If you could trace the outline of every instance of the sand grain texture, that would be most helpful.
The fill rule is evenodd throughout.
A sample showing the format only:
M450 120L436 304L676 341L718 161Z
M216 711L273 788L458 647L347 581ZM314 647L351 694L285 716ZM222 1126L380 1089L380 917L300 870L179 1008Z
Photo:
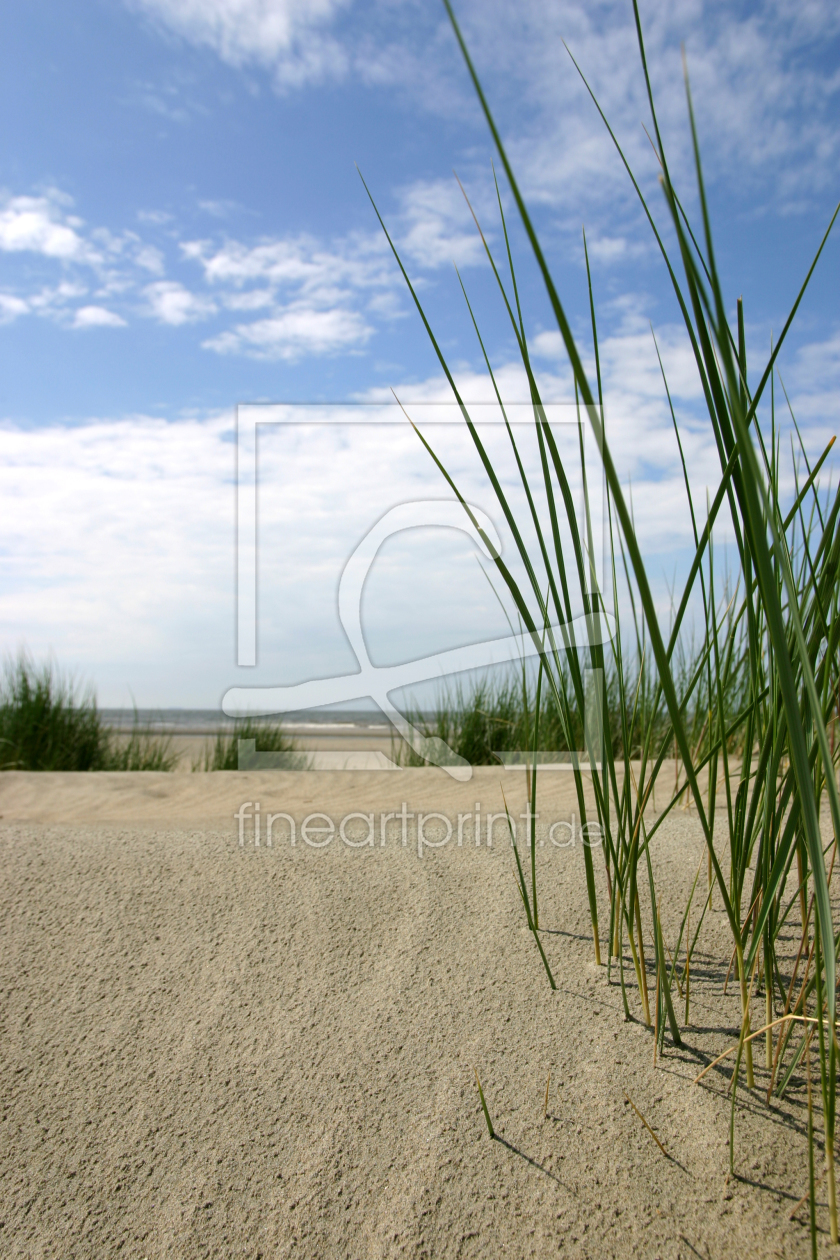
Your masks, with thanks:
M638 1022L624 1023L620 990L592 960L581 848L539 850L544 942L559 988L551 993L513 884L510 847L447 846L418 858L413 842L355 849L336 841L321 852L283 840L240 848L232 810L249 798L301 818L314 810L473 809L500 809L497 771L458 786L434 770L389 775L6 775L0 783L2 863L2 1125L0 1129L0 1253L4 1257L227 1257L748 1256L809 1254L806 1228L786 1220L808 1178L801 1091L771 1115L759 1097L739 1094L737 1166L742 1178L727 1184L728 1076L712 1072L705 1088L690 1085L700 1066L738 1034L738 999L719 997L728 938L721 914L712 913L696 959L695 1017L704 1027L652 1068L652 1034ZM703 850L695 819L681 813L658 845L658 871L687 888ZM570 811L569 783L545 788L546 819ZM488 1139L473 1080L477 1066L500 1141ZM665 1160L623 1097L628 1092L674 1158ZM547 1119L542 1106L549 1067L553 1075ZM521 779L510 795L522 809Z

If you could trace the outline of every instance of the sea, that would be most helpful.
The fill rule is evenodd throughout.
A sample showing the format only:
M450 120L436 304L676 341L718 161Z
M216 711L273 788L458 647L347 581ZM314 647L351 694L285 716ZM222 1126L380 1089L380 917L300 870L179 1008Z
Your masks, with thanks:
M183 735L214 735L218 732L233 732L235 722L220 710L209 709L163 708L101 708L99 712L105 724L116 730L131 730L136 723L143 729L156 734ZM267 718L273 723L282 724L285 729L298 734L352 734L357 733L386 734L391 731L390 725L378 710L311 710L303 712L283 714L282 718Z

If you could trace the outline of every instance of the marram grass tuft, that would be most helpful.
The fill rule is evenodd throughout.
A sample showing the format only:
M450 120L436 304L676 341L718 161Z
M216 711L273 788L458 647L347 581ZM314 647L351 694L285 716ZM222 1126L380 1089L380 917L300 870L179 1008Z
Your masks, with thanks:
M607 438L593 283L584 239L595 381L591 381L543 249L449 0L444 2L572 369L580 424L594 433L605 481L613 562L603 591L594 579L588 499L580 520L532 365L501 193L498 200L507 281L476 221L530 390L539 479L530 483L510 424L510 468L494 467L385 223L373 205L514 540L528 580L520 584L500 557L495 561L503 587L539 655L544 704L534 699L533 714L549 707L569 749L583 730L596 813L602 836L609 904L599 907L591 851L583 847L595 960L606 942L608 968L618 958L626 1013L631 1013L623 963L626 943L635 973L639 1008L659 1047L681 1039L674 987L683 995L688 1019L691 956L713 897L726 913L742 1009L731 1100L732 1125L741 1074L751 1091L756 1083L753 1048L763 1044L768 1098L783 1093L802 1059L817 1053L820 1084L810 1111L822 1110L831 1239L839 1241L834 1164L837 1057L835 1000L838 936L828 892L840 829L835 730L840 682L840 491L819 480L832 445L812 454L804 448L792 411L794 494L783 500L781 424L776 412L777 360L836 217L835 210L771 354L757 369L748 369L743 302L731 309L717 268L687 71L684 78L701 222L693 227L671 176L652 93L637 2L632 0L666 223L677 246L673 252L578 64L572 58L637 193L683 319L704 400L709 439L717 452L719 479L702 505L693 498L675 413L670 409L682 465L695 551L666 632L659 620L630 505ZM669 900L668 880L657 878L651 840L678 803L690 799L702 829L707 855L706 881L699 868L676 940L665 942L659 902ZM444 703L447 734L465 739L479 706L499 728L482 733L481 748L508 728L521 743L523 713L506 706L504 688L492 694L455 694ZM517 854L517 881L529 925L538 941L536 867L527 876ZM793 972L782 977L778 949L782 928L798 919L801 942ZM714 543L724 525L734 534L737 569L721 580ZM598 723L585 723L585 672L604 678ZM529 521L518 521L503 487L510 470L520 477L528 505ZM470 508L427 438L415 425L417 436L469 516ZM505 404L468 297L468 311L505 422ZM575 767L580 825L588 820L582 767ZM586 637L575 639L570 625L580 606L586 615ZM651 1016L646 949L656 977L655 1010ZM753 1020L754 989L764 988L763 1017ZM685 642L690 612L701 625L692 645ZM826 844L819 824L823 806L832 832ZM526 523L538 542L530 552L523 539ZM608 610L616 617L611 634L605 632ZM816 1120L808 1127L812 1162ZM656 820L645 813L657 793ZM734 1127L730 1132L730 1166L734 1169ZM677 780L662 774L677 761ZM663 368L663 395L671 400Z

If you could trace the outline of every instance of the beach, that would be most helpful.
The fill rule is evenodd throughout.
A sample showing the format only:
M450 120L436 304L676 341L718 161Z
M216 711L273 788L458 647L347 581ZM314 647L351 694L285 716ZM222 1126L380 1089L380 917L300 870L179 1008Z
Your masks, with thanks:
M787 1219L807 1187L806 1105L801 1081L768 1110L757 1066L755 1092L739 1088L735 1118L735 1177L729 1177L730 1066L725 1061L694 1086L697 1073L739 1037L737 986L722 994L729 936L718 898L706 918L692 970L692 1021L680 1049L670 1042L654 1067L652 1030L644 1028L632 967L624 960L631 1020L625 1020L618 969L594 964L579 822L571 775L540 776L537 866L542 940L558 989L552 991L522 909L503 820L487 818L503 811L501 785L513 815L526 811L524 775L482 767L460 784L439 770L195 774L4 774L0 780L3 1125L0 1154L0 1252L6 1257L226 1257L697 1256L808 1255L807 1210ZM702 833L691 811L677 809L655 838L657 875L676 890L666 905L682 905L704 856ZM602 916L608 913L603 859L593 847ZM498 1138L491 1140L480 1108L477 1071ZM662 920L671 942L679 924Z
M331 714L313 715L283 722L282 730L313 768L336 769L352 768L370 759L371 754L390 759L395 756L402 741L393 737L393 728L368 713ZM181 774L205 769L212 758L218 735L227 742L234 737L235 723L222 713L210 710L145 710L136 715L131 710L104 710L103 716L113 733L117 746L127 741L136 725L153 741L168 741L168 750L177 757L172 771Z

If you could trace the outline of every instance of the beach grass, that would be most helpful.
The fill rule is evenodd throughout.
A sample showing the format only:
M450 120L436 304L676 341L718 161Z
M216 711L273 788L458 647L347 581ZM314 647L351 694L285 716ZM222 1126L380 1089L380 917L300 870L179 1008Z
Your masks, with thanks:
M256 753L282 754L284 769L306 769L306 758L299 751L296 741L286 733L278 723L250 718L236 720L232 731L218 731L211 747L206 747L200 757L194 760L192 766L193 771L234 771L240 769L240 743L253 741Z
M552 688L542 685L537 710L537 679L521 668L511 667L474 678L442 684L430 709L410 700L403 713L425 738L438 738L472 766L499 765L499 753L515 752L525 755L532 752L534 733L538 728L540 750L562 753L585 750L585 713L574 706L564 713ZM601 685L606 737L615 758L625 751L638 760L649 737L658 745L672 735L670 719L662 695L651 684L656 672L648 654L647 659L627 658L619 671L612 661L606 661ZM725 726L733 728L727 740L728 752L736 759L744 753L744 729L735 720L747 703L746 657L741 650L728 674L725 696ZM709 704L705 671L701 671L698 683L690 693L685 718L693 748L705 737ZM704 648L680 644L679 672L686 681L696 675L704 659ZM393 739L393 758L402 766L420 766L427 763L422 754L403 741ZM564 670L564 689L571 695L573 683L568 670Z
M73 685L61 678L49 664L39 669L22 654L14 661L7 661L0 691L0 767L7 770L80 771L104 769L106 764L108 747L107 734L90 691L77 696Z
M179 754L173 750L171 736L155 732L151 727L141 722L135 708L133 724L128 737L112 730L108 732L108 751L106 769L116 771L170 772L175 770L180 759Z
M34 771L172 771L178 760L168 737L157 735L141 724L135 710L134 725L129 735L125 737L107 727L98 709L94 694L90 689L80 691L50 664L38 666L23 653L14 660L7 661L0 689L0 769Z
M600 963L603 923L608 921L608 978L617 959L626 1016L631 1013L623 963L629 950L641 1014L659 1049L682 1043L673 986L685 995L685 1019L689 1014L690 960L713 896L728 920L742 1016L731 1093L730 1172L735 1170L734 1117L742 1074L747 1090L755 1089L754 1022L764 1040L768 1099L786 1090L801 1060L815 1049L820 1071L814 1111L821 1110L831 1239L839 1241L834 1159L838 1041L835 1032L837 959L840 946L828 893L840 829L835 723L840 685L840 494L824 472L834 439L821 451L808 451L788 403L789 419L777 414L778 358L840 208L835 210L772 351L755 371L747 363L744 303L731 301L717 265L687 69L684 82L699 218L693 226L675 185L661 136L636 0L633 8L664 211L661 226L581 69L572 58L639 199L683 320L705 406L708 440L718 455L719 479L697 503L663 366L662 377L683 473L694 552L667 627L662 624L626 488L607 439L594 283L583 237L591 333L585 349L575 335L485 93L449 1L443 0L571 367L581 435L579 476L586 488L583 428L593 432L606 488L611 561L604 591L595 578L589 496L579 515L532 364L501 188L497 185L503 261L497 261L473 215L527 381L534 418L530 438L515 437L466 287L460 285L510 441L510 464L526 495L528 519L518 519L504 488L507 469L493 464L388 229L370 198L514 541L527 581L520 583L499 555L494 559L501 582L540 659L539 677L567 747L586 750L573 769L582 826L587 818L586 774L601 835L608 899L605 916L598 904L592 854L583 846L595 961ZM540 727L542 701L514 704L512 686L481 684L445 695L430 729L484 759L509 739L528 747L527 712ZM656 871L655 834L679 802L690 801L705 840L708 884L701 884L702 862L687 905L673 906L667 879ZM431 442L416 424L415 432L492 555L496 553ZM516 850L519 889L529 926L538 940L536 868L528 880ZM797 963L789 973L779 933L800 915ZM727 530L734 539L735 569L722 579L716 545ZM532 440L541 475L529 481L517 442ZM669 943L662 926L665 904L681 926ZM602 679L592 721L586 674ZM654 1019L646 982L649 964L657 975ZM586 631L575 636L573 613L583 607ZM764 1018L753 1021L752 1007L763 990ZM536 760L529 774L531 801L538 785ZM783 426L792 443L789 463L781 445ZM822 810L833 834L826 845L820 823ZM671 783L661 772L676 761L679 773ZM814 1155L816 1121L809 1126L810 1160ZM526 525L538 541L526 546ZM572 546L564 550L560 521ZM594 362L594 381L583 365Z
M99 710L92 688L79 688L50 663L39 665L22 652L16 659L7 661L0 687L0 770L51 771L173 772L177 767L182 755L173 748L172 736L155 731L150 724L142 722L135 706L132 728L126 731L109 727ZM254 751L279 756L284 769L306 769L307 759L294 740L276 723L248 718L235 722L232 731L218 731L211 745L192 761L192 771L236 770L240 768L241 742L254 741Z

